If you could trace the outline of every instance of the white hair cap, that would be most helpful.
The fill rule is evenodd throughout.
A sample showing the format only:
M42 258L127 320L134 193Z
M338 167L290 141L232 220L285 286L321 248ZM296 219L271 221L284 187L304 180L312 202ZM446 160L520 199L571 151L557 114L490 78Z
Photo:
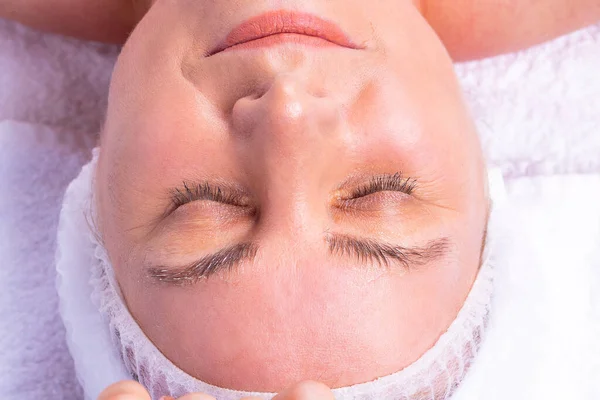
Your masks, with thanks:
M135 379L147 388L154 400L166 394L177 397L190 392L202 392L213 396L218 400L236 400L246 396L255 396L266 399L273 398L274 393L244 392L217 387L201 381L185 373L166 358L146 336L132 317L123 300L106 251L89 223L94 220L93 185L99 149L94 149L92 160L67 189L61 213L58 233L57 268L57 287L60 299L60 312L66 327L68 347L74 360L78 378L83 387L86 399L94 399L108 386L120 380ZM448 399L462 381L482 342L489 314L493 287L493 269L490 261L491 233L488 233L482 264L475 281L461 310L447 330L430 349L415 362L399 372L365 383L334 389L336 399L358 399L433 400ZM489 182L491 195L503 193L502 176L491 172Z

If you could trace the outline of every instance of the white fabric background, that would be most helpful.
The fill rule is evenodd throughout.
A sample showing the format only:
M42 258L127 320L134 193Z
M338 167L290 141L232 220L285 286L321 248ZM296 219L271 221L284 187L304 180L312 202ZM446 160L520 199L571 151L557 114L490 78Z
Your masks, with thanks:
M600 174L581 174L526 177L512 179L507 182L508 202L503 217L506 231L496 238L498 248L504 250L499 256L490 324L486 338L474 365L453 400L505 400L512 399L533 400L600 399L600 347L597 342L600 335L600 213Z
M515 237L507 239L507 248L516 246L514 264L505 270L494 325L487 347L483 349L481 360L462 390L465 395L488 392L486 399L600 398L600 392L591 395L591 379L599 377L600 369L592 376L591 365L577 349L589 345L586 334L600 334L591 316L600 314L590 286L600 267L600 182L600 24L526 51L456 66L481 134L484 150L490 164L501 167L506 178L516 226ZM54 279L55 234L62 192L88 158L104 114L109 77L119 49L36 32L11 22L0 20L0 399L81 399L81 394L66 347L63 328L58 315ZM491 382L483 378L493 373L508 380ZM511 341L499 336L510 322ZM520 251L526 242L534 246L531 253ZM593 357L597 348L585 352ZM536 327L542 336L532 334Z

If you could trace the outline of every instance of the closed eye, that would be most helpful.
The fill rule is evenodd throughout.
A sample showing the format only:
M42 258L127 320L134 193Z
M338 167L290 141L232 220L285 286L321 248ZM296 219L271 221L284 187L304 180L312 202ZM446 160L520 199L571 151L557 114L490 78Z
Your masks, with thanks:
M171 190L171 206L166 214L173 212L176 209L186 204L196 201L211 201L227 205L246 208L250 207L249 197L245 192L239 188L205 182L193 183L183 182L182 186Z
M359 186L351 191L350 199L354 199L364 197L371 194L384 191L395 191L410 195L414 190L416 186L416 180L410 177L404 178L399 172L391 175L389 174L373 176L366 184Z
M211 201L223 204L244 208L252 208L251 198L246 191L236 185L224 185L217 183L213 183L206 181L194 183L183 182L182 186L170 190L170 206L165 211L164 216L168 215L183 205L196 201ZM375 193L389 191L401 192L407 195L411 195L417 185L417 181L411 177L406 178L400 173L393 174L382 174L370 177L368 181L349 190L345 189L340 192L337 197L338 202L342 203L368 196Z
M397 173L393 174L383 174L370 177L367 182L357 185L353 185L348 189L343 188L351 185L342 185L343 189L339 190L336 199L339 205L343 208L353 201L379 192L384 192L388 191L399 192L407 195L411 195L415 189L417 185L416 179L403 177L401 173Z

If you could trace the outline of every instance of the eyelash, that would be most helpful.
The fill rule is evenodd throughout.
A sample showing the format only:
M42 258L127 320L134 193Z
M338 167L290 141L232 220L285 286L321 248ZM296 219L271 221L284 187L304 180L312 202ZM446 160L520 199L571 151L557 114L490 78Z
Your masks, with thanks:
M416 180L412 178L403 178L400 172L392 175L384 175L373 177L368 183L353 190L348 198L342 200L349 200L361 198L378 192L387 191L395 191L404 193L408 195L411 195L416 187Z
M240 207L246 207L248 204L243 197L227 191L223 191L217 186L210 185L209 183L203 183L192 186L183 181L183 187L175 190L172 195L173 210L188 203L199 200L208 200L227 204ZM412 178L404 178L399 172L392 175L382 175L374 177L367 183L352 190L349 196L340 198L343 201L349 201L370 195L378 192L389 191L396 191L411 195L416 187L416 180Z
M176 208L188 203L199 200L208 200L238 206L245 207L246 205L242 197L228 192L224 192L219 188L206 183L199 184L191 187L185 182L183 184L183 188L174 190L172 197L174 208Z

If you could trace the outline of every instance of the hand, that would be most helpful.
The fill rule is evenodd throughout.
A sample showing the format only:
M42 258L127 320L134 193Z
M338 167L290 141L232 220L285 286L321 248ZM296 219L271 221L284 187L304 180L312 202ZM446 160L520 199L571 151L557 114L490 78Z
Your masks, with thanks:
M326 385L315 381L303 381L291 387L274 397L273 400L335 400L333 393ZM246 397L241 400L258 400L261 398L255 397ZM209 400L214 400L211 396ZM204 400L203 398L198 400Z
M324 384L313 381L303 381L293 386L274 397L273 400L333 400L335 399L331 390ZM98 400L151 400L150 396L143 386L136 382L132 381L123 381L110 386L100 394ZM214 397L200 393L185 395L177 400L216 400ZM240 400L260 400L256 397L246 397ZM169 397L165 397L164 400L173 400Z

